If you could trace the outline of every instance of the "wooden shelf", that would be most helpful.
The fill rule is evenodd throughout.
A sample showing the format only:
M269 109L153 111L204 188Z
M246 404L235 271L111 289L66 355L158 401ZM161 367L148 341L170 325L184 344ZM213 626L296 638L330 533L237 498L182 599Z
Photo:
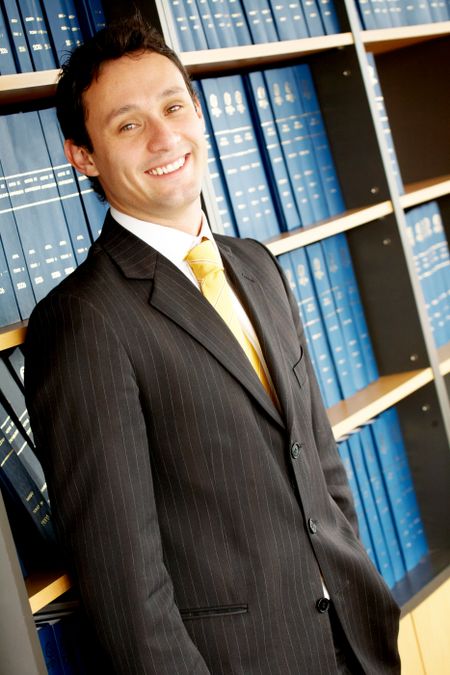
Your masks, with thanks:
M56 69L55 70L39 71L34 72L9 75L4 75L0 77L0 103L1 105L26 101L31 101L46 98L54 95L56 90L56 84L60 70Z
M363 31L361 35L367 51L377 54L407 47L422 42L445 36L450 34L450 21L442 22L391 28Z
M335 439L338 440L359 426L367 422L377 415L397 403L433 380L432 368L428 368L383 376L353 396L340 402L328 409L328 413Z
M403 208L409 208L446 195L450 195L450 175L449 175L405 185L405 194L400 196L400 202Z
M283 233L269 240L264 242L275 256L318 241L391 214L393 210L392 205L390 201L385 201L372 206L349 210L340 215L319 222L307 227Z
M68 575L59 571L36 572L32 574L25 580L31 611L35 613L63 594L71 588L71 581Z
M440 371L443 376L447 375L450 371L450 342L438 349L438 358L440 366Z
M12 325L0 328L0 351L22 344L24 342L28 321L23 321Z
M274 64L280 61L286 61L299 58L304 55L325 51L335 48L339 48L354 44L352 33L340 33L336 34L302 39L215 49L187 52L181 53L181 60L191 75L205 75L210 72L229 71L238 68L248 68L250 64L254 69L267 64Z

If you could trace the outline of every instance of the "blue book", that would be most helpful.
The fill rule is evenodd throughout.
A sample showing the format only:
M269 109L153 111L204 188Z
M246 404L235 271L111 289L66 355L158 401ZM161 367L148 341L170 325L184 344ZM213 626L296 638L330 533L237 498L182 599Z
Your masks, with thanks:
M65 218L42 131L37 112L30 112L1 116L0 121L0 131L2 135L2 164L7 177L7 184L36 299L40 299L75 268L75 261Z
M277 188L276 195L279 211L283 219L283 229L292 230L301 226L301 222L287 169L283 152L265 80L261 71L254 71L247 76L251 92L254 111L255 125L259 128L261 136L261 146L265 148L267 161L266 168L270 181Z
M407 24L410 25L425 24L433 21L432 15L428 0L408 0L405 5L405 13Z
M46 667L49 675L65 675L61 662L54 632L50 623L46 622L37 625L37 632L45 662Z
M20 314L22 320L26 320L30 315L32 310L35 306L36 302L22 246L20 239L14 214L7 186L7 182L3 174L3 167L0 158L0 236L9 270Z
M369 557L374 565L377 566L377 560L375 554L372 540L366 516L362 502L358 485L354 471L351 459L347 440L342 440L337 446L340 457L344 466L352 494L354 502L355 511L357 516L359 532L359 537Z
M33 66L26 36L25 30L16 0L4 0L3 5L5 16L10 33L13 50L17 65L17 72L29 72L33 71Z
M19 0L19 7L24 25L34 67L36 71L42 70L55 69L58 64L56 63L45 20L39 0Z
M99 30L105 27L106 24L102 4L100 0L79 0L78 5L78 16L82 30L83 35L87 38L95 34Z
M14 74L17 73L17 67L15 62L13 48L9 36L6 19L2 8L0 6L0 75Z
M41 0L54 49L57 64L62 65L72 50L82 42L82 33L74 3L72 0Z
M183 52L190 51L194 51L197 49L194 34L191 30L188 19L186 7L183 0L170 0L167 4L169 5L173 23L179 43L179 51Z
M437 202L431 202L424 206L429 212L431 221L436 254L435 261L435 272L439 279L438 285L441 311L440 312L443 323L439 347L450 341L450 256L449 247L445 232L439 207Z
M385 483L386 490L404 559L406 570L409 571L414 568L428 551L428 547L418 506L411 474L397 414L395 408L390 408L377 418L371 426L378 453L378 457Z
M312 277L326 332L334 362L340 386L344 399L351 396L357 391L353 378L346 345L339 321L328 275L322 247L319 242L305 247L311 271Z
M277 2L272 2L272 11L278 35L280 40L304 39L309 37L308 27L307 27L301 1L299 0L277 0Z
M370 382L378 379L379 375L375 356L365 316L363 304L359 293L358 284L354 271L350 252L345 234L342 233L333 237L333 241L336 257L339 253L340 268L342 271L346 293L351 310L354 322L356 326L368 380ZM328 249L333 244L327 244Z
M371 0L373 15L375 23L377 29L382 29L392 27L391 19L391 15L389 11L388 4L387 0Z
M368 68L374 92L378 116L382 127L390 160L392 171L395 177L398 193L404 194L404 188L396 153L389 121L379 80L377 71L375 58L372 53L367 53Z
M345 206L328 138L310 68L306 65L298 65L294 70L298 84L304 112L304 117L315 156L329 216L333 216L345 211Z
M320 36L325 34L325 32L319 8L318 0L303 0L303 7L307 26L310 37Z
M43 497L38 487L31 477L24 465L15 451L9 444L5 435L0 428L0 472L2 476L2 481L7 483L11 492L15 495L23 511L38 532L43 541L51 544L55 544L55 536L48 503Z
M109 206L107 202L102 200L96 193L93 188L88 177L75 171L75 176L81 198L86 220L88 224L92 240L95 241L99 235L103 226L106 214L108 210Z
M241 2L247 21L252 40L255 44L259 43L274 42L278 41L279 37L277 31L269 0L241 0Z
M231 8L230 3L223 0L208 0L206 2L214 29L214 43L216 36L218 41L218 47L234 47L239 44L237 36L234 30L234 23L231 16ZM206 39L208 42L208 35L206 35Z
M201 18L197 6L196 0L183 0L182 5L182 10L178 13L184 12L186 17L188 31L193 42L194 50L208 49L208 44Z
M242 79L238 75L202 80L201 84L208 109L211 124L220 154L220 158L235 214L239 234L242 238L248 236L264 240L279 233L277 218L259 147L257 141Z
M361 445L360 435L358 432L350 435L348 439L348 446L354 472L360 493L362 502L371 536L378 570L391 589L395 584L395 579L389 554L388 548L377 510L364 460L363 449Z
M448 5L445 0L429 0L431 14L433 18L433 22L437 22L448 21L450 17L449 13L449 9Z
M326 407L331 407L342 399L342 394L338 376L317 297L306 252L303 247L279 257L285 270L289 270L289 261L291 273L287 274L291 282L291 286L298 300L298 306L308 343L310 352L321 391Z
M58 192L61 198L61 203L65 216L77 264L81 263L86 258L88 250L92 242L89 233L73 169L65 157L55 108L50 108L38 111L38 113L57 184Z
M448 287L443 282L440 263L439 248L433 221L433 213L429 204L424 204L417 209L416 233L417 255L421 249L422 258L420 263L421 271L421 283L426 301L429 320L436 347L442 346L446 342L445 333L446 298Z
M209 0L197 0L197 6L208 48L211 49L221 48L222 46L216 28L214 17L211 8ZM179 26L184 25L185 19L184 17L180 17L179 22ZM178 5L182 4L182 0L173 0L173 3ZM195 48L191 45L189 49L183 48L187 51ZM193 40L192 35L190 37L191 43Z
M365 30L375 30L377 27L375 21L371 0L358 0L358 8L361 21L362 28Z
M234 33L236 37L238 45L243 45L252 44L253 41L243 7L242 6L241 0L228 0L229 9Z
M342 234L322 240L321 244L331 290L341 331L346 345L348 360L355 389L359 390L367 386L370 381L365 365L362 346L359 338L358 327L355 321L350 302L345 275L345 270L341 262L340 254L341 238L346 236Z
M263 72L266 82L277 130L297 207L300 217L302 226L307 226L317 221L317 211L321 211L320 206L320 190L318 184L318 177L311 145L308 141L304 122L299 106L299 102L293 80L293 68L276 68Z
M320 14L324 28L325 34L335 34L340 32L340 25L335 6L335 0L318 0Z
M386 493L384 481L378 460L376 447L373 440L373 436L368 426L360 429L359 433L365 464L380 522L385 538L394 576L395 582L397 582L405 576L406 572L402 552L400 548L396 527L395 527L389 502Z
M1 232L0 234L0 326L7 326L20 321L21 319L12 281L1 238Z
M390 24L395 27L396 26L401 26L406 25L406 19L404 5L404 0L387 0L387 6L390 19Z
M26 406L23 386L20 386L17 379L11 373L4 360L0 358L0 366L1 384L0 395L2 399L2 404L7 408L8 412L13 418L23 437L34 447L34 441L30 423L29 415Z
M219 153L211 126L209 117L206 113L204 116L206 129L205 133L208 155L208 171L211 181L217 208L224 234L231 236L237 236L237 227L235 218L222 167L218 159ZM203 104L201 108L206 108Z

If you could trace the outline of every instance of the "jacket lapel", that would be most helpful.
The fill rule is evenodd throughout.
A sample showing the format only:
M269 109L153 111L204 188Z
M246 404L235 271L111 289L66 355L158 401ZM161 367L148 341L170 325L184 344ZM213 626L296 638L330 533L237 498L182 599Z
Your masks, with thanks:
M216 358L248 391L277 423L284 426L283 420L267 394L247 358L229 329L211 305L174 265L165 257L120 226L109 215L97 244L107 251L127 278L152 280L149 301L150 305L166 316L187 332ZM229 261L225 261L228 272ZM239 284L238 295L242 291ZM235 275L230 266L230 273ZM250 318L254 320L253 311ZM257 331L259 337L259 321Z

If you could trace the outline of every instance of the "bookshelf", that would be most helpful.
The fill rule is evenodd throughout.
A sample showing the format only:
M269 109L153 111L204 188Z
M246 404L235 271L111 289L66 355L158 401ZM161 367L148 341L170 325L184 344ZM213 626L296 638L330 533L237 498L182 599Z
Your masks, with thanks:
M409 649L418 656L410 661L416 667L418 658L425 674L422 654L427 653L429 640L420 644L418 630L427 622L428 603L449 595L450 543L448 500L450 477L449 437L445 425L450 418L448 395L443 391L450 381L450 343L436 351L432 345L404 230L404 210L436 198L442 204L448 239L450 231L450 181L449 136L444 111L449 109L448 76L450 57L450 22L362 32L356 22L354 0L345 0L341 34L299 40L183 53L180 58L194 77L210 76L282 64L308 61L313 71L348 209L338 216L303 229L279 235L266 243L275 256L346 231L381 372L380 378L365 389L329 409L329 415L336 440L393 405L398 406L431 552L421 569L407 576L395 593L403 609L402 631ZM69 577L61 570L32 573L23 585L17 565L13 574L18 591L13 607L23 606L24 596L29 604L20 621L29 643L28 667L14 672L43 672L30 626L30 616L68 590L71 584ZM366 50L375 53L405 187L404 194L398 194L385 153L367 83ZM58 70L0 76L0 105L30 104L39 107L39 102L54 95ZM0 329L0 351L24 343L26 322ZM143 14L158 21L157 3L140 3ZM109 18L131 11L126 2L115 2ZM429 130L424 141L411 148L422 128L424 118ZM436 111L425 102L434 90L440 92ZM160 23L167 38L169 30L162 13ZM1 584L11 571L0 568ZM2 517L1 526L7 537L8 524ZM417 105L404 123L413 100ZM408 73L422 60L419 72ZM7 562L15 556L9 547ZM443 135L439 143L436 136L438 129Z

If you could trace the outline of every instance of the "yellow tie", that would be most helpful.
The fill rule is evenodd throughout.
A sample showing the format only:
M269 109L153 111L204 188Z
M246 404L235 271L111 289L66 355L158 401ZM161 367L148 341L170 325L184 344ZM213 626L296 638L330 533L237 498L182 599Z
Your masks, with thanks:
M265 372L255 349L243 330L234 309L230 289L225 276L223 265L216 247L210 240L206 239L191 250L185 257L200 285L201 292L212 305L230 329L247 356L269 396L274 400L274 396Z

